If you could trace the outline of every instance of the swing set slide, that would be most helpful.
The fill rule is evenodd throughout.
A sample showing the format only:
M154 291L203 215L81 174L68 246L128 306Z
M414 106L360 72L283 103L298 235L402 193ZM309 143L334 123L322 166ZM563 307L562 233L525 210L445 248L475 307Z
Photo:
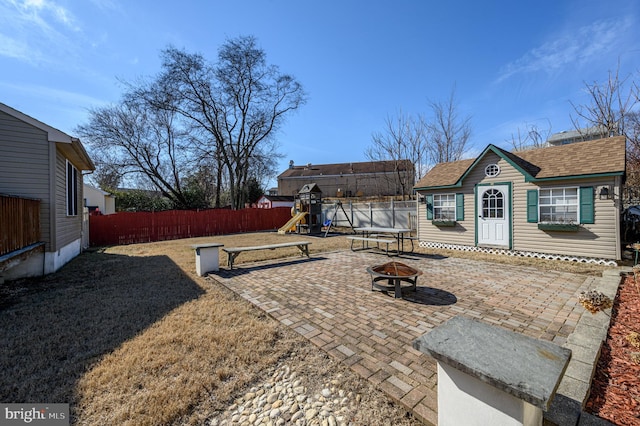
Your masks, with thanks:
M296 225L304 219L304 218L307 214L307 212L300 212L295 215L283 226L278 230L278 234L284 234L287 232L292 232L296 230Z

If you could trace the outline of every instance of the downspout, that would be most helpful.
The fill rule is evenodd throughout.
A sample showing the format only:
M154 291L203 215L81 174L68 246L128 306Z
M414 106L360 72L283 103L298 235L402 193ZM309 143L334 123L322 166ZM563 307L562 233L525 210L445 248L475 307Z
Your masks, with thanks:
M49 142L49 201L48 199L49 207L49 234L48 239L49 251L47 251L47 244L45 241L45 247L43 259L43 275L47 274L47 253L51 253L53 257L57 249L57 223L56 219L57 201L56 193L57 175L57 146L55 142Z
M622 251L621 242L621 226L620 219L623 208L624 208L623 203L621 190L622 188L622 176L615 176L614 187L613 192L614 206L616 210L615 220L616 244L616 260L621 260L622 256L621 249Z

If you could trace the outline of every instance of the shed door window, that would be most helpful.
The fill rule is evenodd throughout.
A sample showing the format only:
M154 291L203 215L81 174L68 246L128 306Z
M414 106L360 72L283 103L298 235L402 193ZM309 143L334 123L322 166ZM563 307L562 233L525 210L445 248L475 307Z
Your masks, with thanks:
M67 215L70 216L77 216L78 212L78 172L76 168L67 160L66 167L66 193Z
M504 218L504 196L502 192L496 189L490 189L483 194L482 203L482 218L493 218L500 219Z

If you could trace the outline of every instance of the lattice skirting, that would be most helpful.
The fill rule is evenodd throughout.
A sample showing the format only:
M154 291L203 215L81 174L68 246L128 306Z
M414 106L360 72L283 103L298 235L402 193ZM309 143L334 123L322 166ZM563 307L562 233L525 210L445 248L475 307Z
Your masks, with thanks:
M423 241L419 241L419 246L423 248L445 249L472 252L480 252L494 254L522 257L528 257L552 260L557 260L570 261L582 263L587 263L611 266L617 266L616 261L611 259L585 257L577 256L543 253L528 251L522 251L494 248L480 247Z

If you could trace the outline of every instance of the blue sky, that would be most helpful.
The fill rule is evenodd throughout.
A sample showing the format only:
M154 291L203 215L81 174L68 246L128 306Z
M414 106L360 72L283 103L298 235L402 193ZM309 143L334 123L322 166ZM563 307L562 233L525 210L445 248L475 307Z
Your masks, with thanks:
M365 151L371 144L371 133L383 131L386 117L404 113L429 115L429 101L446 102L454 86L460 115L471 117L472 134L468 156L475 155L490 143L508 148L511 135L531 124L554 131L571 130L572 103L586 103L585 82L604 81L620 62L621 76L640 71L640 2L633 0L440 1L424 0L363 1L253 0L236 1L90 0L0 0L0 101L73 136L75 127L86 122L89 108L117 102L122 92L118 78L129 81L160 72L159 52L170 45L215 60L219 46L228 38L252 34L267 54L267 60L298 79L309 94L309 102L289 118L279 135L282 172L291 159L297 164L366 161Z

